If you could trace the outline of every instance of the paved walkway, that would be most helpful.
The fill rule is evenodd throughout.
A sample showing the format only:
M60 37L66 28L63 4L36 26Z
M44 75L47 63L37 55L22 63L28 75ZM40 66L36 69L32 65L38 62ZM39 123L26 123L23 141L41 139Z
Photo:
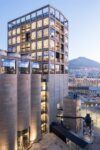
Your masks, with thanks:
M47 133L39 143L33 144L32 148L29 150L68 150L67 145L60 139L55 135L51 133Z

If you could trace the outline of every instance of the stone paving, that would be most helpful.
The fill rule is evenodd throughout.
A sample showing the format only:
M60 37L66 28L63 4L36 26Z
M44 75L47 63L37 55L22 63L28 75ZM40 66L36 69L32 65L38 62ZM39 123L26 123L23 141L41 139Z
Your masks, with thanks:
M52 133L46 133L48 134L44 135L42 140L38 143L33 144L32 148L29 150L69 150L69 149L65 143L59 138L54 134ZM94 132L94 138L93 145L92 143L88 150L100 150L100 129L95 129Z
M39 143L33 144L32 148L29 150L68 150L67 145L60 139L55 135L51 133L47 133Z

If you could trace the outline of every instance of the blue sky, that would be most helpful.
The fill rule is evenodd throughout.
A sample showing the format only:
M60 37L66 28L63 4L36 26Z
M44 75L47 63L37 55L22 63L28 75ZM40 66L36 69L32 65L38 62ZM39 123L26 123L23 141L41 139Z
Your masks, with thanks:
M29 12L42 6L48 4L50 4L57 8L61 10L66 17L68 18L69 22L69 59L75 58L81 56L85 56L85 57L93 59L99 62L100 62L100 0L0 0L0 48L3 49L7 49L7 22L17 17Z

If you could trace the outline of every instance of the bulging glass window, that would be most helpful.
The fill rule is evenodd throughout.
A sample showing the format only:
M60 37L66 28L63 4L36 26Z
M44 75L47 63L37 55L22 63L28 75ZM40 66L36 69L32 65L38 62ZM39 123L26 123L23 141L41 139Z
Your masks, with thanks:
M38 41L37 44L37 49L42 49L42 41Z
M15 37L13 38L12 39L12 44L16 44L16 37Z
M17 34L20 34L20 28L17 28Z
M43 21L43 25L45 26L49 24L49 18L45 18Z
M44 38L46 36L48 36L49 32L48 33L48 28L47 28L43 30L43 34Z
M13 29L12 31L12 35L16 35L16 29Z
M37 21L37 28L43 27L42 26L42 20L38 20L40 21Z
M36 29L36 22L33 22L31 25L32 30L33 29Z
M49 39L43 41L43 48L48 48L49 47L49 43L48 40Z
M20 45L18 45L17 48L17 52L20 52Z
M36 50L36 42L32 42L31 47L32 50Z
M42 38L42 30L38 30L40 31L37 31L37 38Z
M36 39L36 32L32 32L31 35L31 39L34 39L32 40Z
M53 40L50 40L50 49L54 50L53 49L55 48L55 44Z

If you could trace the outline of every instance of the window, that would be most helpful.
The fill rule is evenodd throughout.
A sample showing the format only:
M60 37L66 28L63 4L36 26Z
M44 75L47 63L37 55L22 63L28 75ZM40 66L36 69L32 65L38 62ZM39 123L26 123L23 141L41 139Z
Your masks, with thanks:
M50 37L54 37L55 33L55 30L51 28L50 31Z
M48 55L48 51L44 51L43 58L44 61L48 61L49 56Z
M55 48L55 44L53 40L50 40L50 49L54 49Z
M20 34L20 28L17 28L17 34Z
M50 19L50 26L53 27L55 26L55 20L54 19Z
M41 38L42 36L42 30L38 31L37 32L37 38Z
M37 26L38 28L42 27L42 20L38 20L40 21L37 21Z
M33 40L36 39L36 32L32 32L31 35L31 37Z
M55 69L58 74L60 70L60 66L59 65L55 65Z
M11 45L11 39L8 40L9 45Z
M25 44L22 44L21 49L22 51L25 50Z
M46 101L47 96L47 92L45 91L41 91L41 95L42 101Z
M43 34L44 38L46 36L48 36L48 28L47 28L43 30Z
M54 73L55 70L54 65L55 64L50 64L50 72L53 73Z
M16 35L16 29L13 29L12 31L12 35Z
M46 89L46 82L42 82L41 89L43 91L47 90Z
M36 58L36 51L35 53L31 53L31 56L34 61Z
M49 51L50 56L50 60L54 60L55 56L55 52L51 51Z
M42 41L38 41L37 44L37 49L42 49Z
M11 36L11 31L9 31L8 34L8 36Z
M17 48L17 52L20 52L20 45L18 45Z
M31 26L30 24L26 24L26 31L29 31Z
M30 32L29 32L27 33L26 34L26 42L30 41Z
M16 70L15 69L15 60L7 59L3 59L1 60L2 62L1 71L6 73L9 74L15 74Z
M49 24L49 18L45 18L43 21L43 25L45 26Z
M36 50L36 42L32 42L31 47L32 50Z
M16 44L16 37L15 37L13 38L12 39L12 44Z
M48 71L48 64L43 64L43 70L46 74Z
M17 43L20 43L20 36L17 36Z
M48 48L49 45L48 40L44 40L43 43L43 48Z
M42 60L42 52L37 52L37 60Z
M33 22L31 27L33 28L31 29L36 29L36 22Z
M26 44L27 49L29 46L30 48L30 43L28 41Z

